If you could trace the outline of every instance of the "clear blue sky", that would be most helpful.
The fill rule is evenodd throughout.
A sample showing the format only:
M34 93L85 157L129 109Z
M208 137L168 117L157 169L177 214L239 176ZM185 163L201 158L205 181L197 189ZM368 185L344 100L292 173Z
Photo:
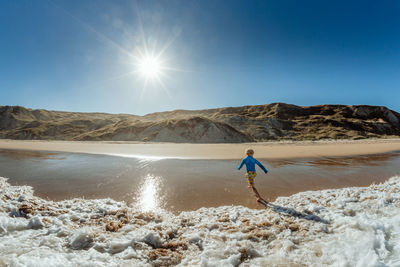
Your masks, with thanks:
M56 110L143 114L151 112L178 109L196 109L284 102L300 105L331 104L358 104L383 105L400 112L400 1L241 1L190 1L100 1L20 0L0 2L0 105L15 105ZM145 46L157 53L165 48L162 58L167 68L161 80L164 86L152 80L145 87L143 77L136 73L132 55L137 51L143 51Z

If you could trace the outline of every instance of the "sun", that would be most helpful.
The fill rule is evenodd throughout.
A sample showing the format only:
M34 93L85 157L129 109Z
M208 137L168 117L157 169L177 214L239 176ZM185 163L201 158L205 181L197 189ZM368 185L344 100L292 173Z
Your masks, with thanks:
M158 79L159 77L162 73L162 62L156 57L152 55L146 55L144 56L138 60L137 64L139 73L147 80Z
M151 89L153 90L157 90L157 88L161 88L163 90L169 95L168 89L164 83L164 79L169 78L168 72L176 69L171 69L166 62L165 58L162 56L164 50L158 51L150 51L146 48L144 52L138 49L136 51L136 55L133 56L133 61L134 69L132 73L135 73L138 78L143 81L143 86L141 90L141 96L147 91Z
M160 50L153 50L145 47L142 49L138 48L133 51L132 56L130 63L134 69L128 74L134 74L137 79L137 85L141 86L141 90L140 97L141 97L147 92L154 93L159 91L157 90L162 90L170 97L169 90L165 83L165 79L169 80L171 79L170 74L171 72L182 71L169 65L171 58L164 54L166 47ZM141 85L142 81L144 83Z

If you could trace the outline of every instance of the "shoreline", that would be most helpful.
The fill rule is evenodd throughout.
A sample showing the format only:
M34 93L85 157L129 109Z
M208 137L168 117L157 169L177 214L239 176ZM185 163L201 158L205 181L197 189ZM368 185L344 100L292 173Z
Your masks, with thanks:
M379 139L345 140L303 141L283 141L252 143L206 144L178 143L151 143L120 141L82 141L38 140L20 140L0 139L0 149L34 151L63 152L97 154L116 156L155 159L173 158L180 159L238 159L243 158L245 149L251 147L255 149L255 157L265 159L302 158L334 157L345 156L379 154L400 151L400 138L398 139Z

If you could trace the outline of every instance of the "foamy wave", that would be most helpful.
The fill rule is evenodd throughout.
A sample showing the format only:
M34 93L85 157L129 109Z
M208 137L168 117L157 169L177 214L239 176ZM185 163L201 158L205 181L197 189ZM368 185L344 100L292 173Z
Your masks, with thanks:
M385 183L368 187L304 192L288 197L279 198L263 210L254 210L239 206L227 206L215 208L203 208L196 211L184 212L176 216L168 213L144 213L110 199L92 200L76 199L54 202L35 197L32 188L25 186L11 186L4 177L0 179L0 265L13 266L167 266L171 265L190 266L274 266L302 265L317 266L325 265L348 266L400 266L400 177L394 177Z

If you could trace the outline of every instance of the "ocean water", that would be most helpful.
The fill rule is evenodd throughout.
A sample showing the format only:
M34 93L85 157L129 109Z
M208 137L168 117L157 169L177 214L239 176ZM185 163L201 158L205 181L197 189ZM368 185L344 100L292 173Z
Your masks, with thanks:
M303 192L287 197L280 197L262 209L251 209L241 206L223 206L215 208L202 208L195 211L182 212L177 215L164 211L142 211L136 207L127 206L125 202L118 202L111 199L74 199L55 202L34 196L31 186L11 186L5 178L0 177L0 266L38 266L42 267L71 266L223 266L231 267L264 266L400 266L400 177L393 177L383 183L368 186ZM119 226L110 232L110 225Z
M247 185L243 170L235 170L240 160L209 160L142 158L131 158L103 155L25 151L0 150L0 176L9 178L8 182L13 185L31 185L37 196L52 200L61 200L79 197L90 199L111 198L117 201L124 201L129 205L144 211L169 211L176 214L182 211L196 210L202 207L217 207L227 205L239 205L258 209L262 208L255 200ZM270 202L281 196L288 196L302 191L340 188L355 186L367 186L374 182L381 182L400 173L400 151L385 154L345 157L335 157L312 159L286 159L266 160L260 159L270 172L266 175L260 170L256 179L256 187L262 196Z

